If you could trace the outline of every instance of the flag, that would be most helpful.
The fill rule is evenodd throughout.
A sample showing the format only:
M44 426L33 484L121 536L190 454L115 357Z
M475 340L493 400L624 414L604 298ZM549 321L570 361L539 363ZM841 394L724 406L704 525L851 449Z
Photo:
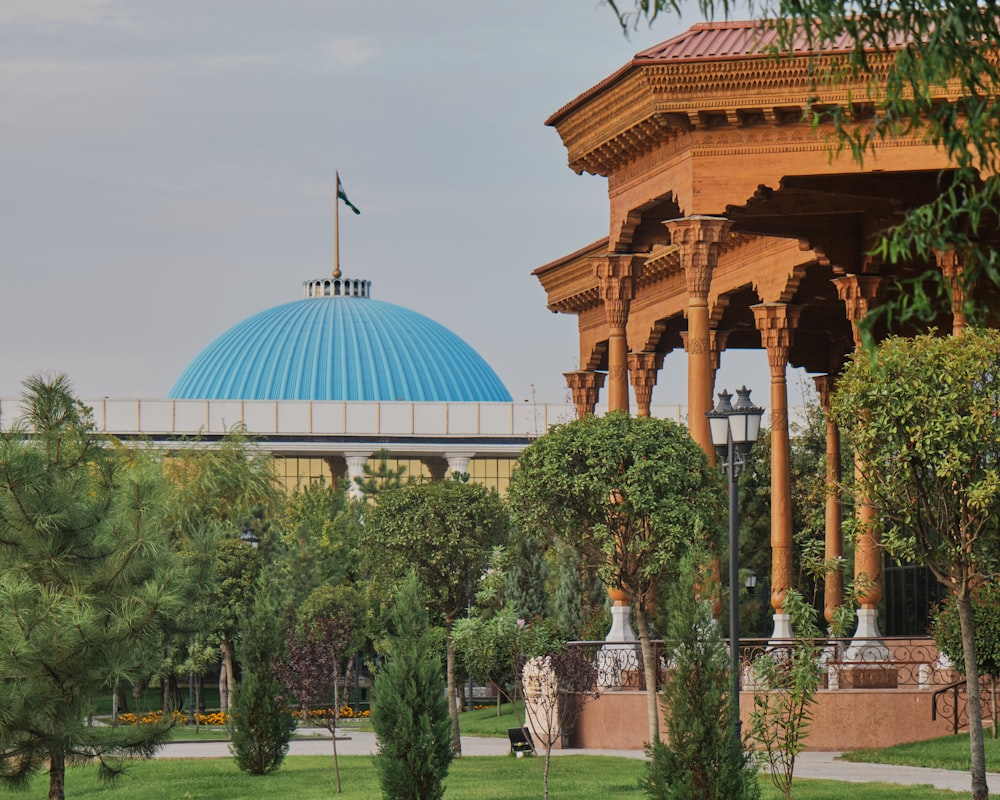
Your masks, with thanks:
M341 200L356 214L361 214L360 210L349 200L343 188L343 187L338 174L337 179L337 197Z

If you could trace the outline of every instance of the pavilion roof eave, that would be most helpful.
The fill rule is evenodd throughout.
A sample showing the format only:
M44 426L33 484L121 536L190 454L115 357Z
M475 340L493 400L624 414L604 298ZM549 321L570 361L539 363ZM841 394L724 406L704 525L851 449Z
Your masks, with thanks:
M609 241L609 237L603 237L603 238L559 258L542 265L533 270L531 274L542 280L544 275L561 267L570 262L585 256L596 255L607 251Z
M554 127L597 95L623 80L631 72L649 65L693 64L710 62L757 61L773 61L778 53L773 48L777 40L774 30L755 20L730 20L722 22L698 23L679 35L637 53L631 60L550 115L544 124ZM825 47L814 47L807 37L799 35L790 53L793 58L805 58L845 56L854 50L854 42L845 35ZM865 53L877 53L878 48L864 47Z

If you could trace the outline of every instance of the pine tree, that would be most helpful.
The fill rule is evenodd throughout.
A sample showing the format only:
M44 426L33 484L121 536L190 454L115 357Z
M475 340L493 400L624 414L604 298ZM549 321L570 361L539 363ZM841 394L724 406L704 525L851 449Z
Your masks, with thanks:
M550 600L547 590L549 568L540 543L530 536L520 536L515 539L511 547L514 555L512 562L505 573L504 589L505 599L516 611L518 617L527 620L550 616Z
M416 577L411 575L402 586L390 616L391 630L387 663L377 674L374 685L372 723L378 739L379 753L375 760L384 800L439 800L444 794L443 782L452 759L451 727L440 655L440 642L432 631Z
M644 786L647 796L655 800L756 800L761 793L750 758L733 736L734 719L730 691L729 658L725 644L711 615L711 603L696 597L694 571L691 561L686 558L681 577L672 590L668 628L668 638L673 648L671 661L661 697L661 704L669 734L667 743L656 741L649 747L650 763Z
M154 672L189 588L179 572L164 520L166 485L159 464L145 452L130 453L95 433L89 410L74 398L68 379L35 377L25 382L25 417L0 438L0 609L0 710L0 780L12 787L21 787L48 762L49 800L63 800L66 761L75 758L98 759L102 777L113 777L121 767L108 756L151 755L168 731L168 725L106 729L99 736L88 724L91 697Z
M258 581L258 591L252 607L244 618L243 632L237 647L237 656L242 668L242 678L233 698L232 715L232 751L239 769L253 775L266 775L278 769L287 753L295 722L290 712L281 705L283 687L274 676L274 667L282 647L284 632L277 604L270 595L264 579Z

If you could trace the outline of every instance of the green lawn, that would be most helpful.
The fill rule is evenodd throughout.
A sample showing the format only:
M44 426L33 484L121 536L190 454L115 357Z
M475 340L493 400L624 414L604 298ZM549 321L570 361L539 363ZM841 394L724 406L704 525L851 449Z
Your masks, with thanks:
M472 736L507 737L507 732L509 728L519 727L524 724L523 702L518 701L519 721L511 704L502 704L501 709L501 714L498 718L495 705L485 708L460 713L459 721L462 735Z
M906 765L966 771L970 770L970 747L968 734L960 734L919 742L903 744L887 748L859 750L844 754L844 759L852 761ZM991 739L987 731L985 743L987 770L992 771L1000 771L1000 740Z
M112 787L99 784L94 766L70 768L67 777L67 796L72 799L107 800L251 800L326 800L335 795L331 757L289 757L279 771L271 776L253 777L240 773L231 759L157 760L132 764L128 774ZM476 757L455 760L448 777L446 797L455 800L535 800L542 795L540 758ZM641 800L644 796L637 785L645 767L642 761L595 756L563 756L553 759L550 788L552 797L579 800ZM795 782L795 800L896 800L905 794L906 800L953 800L964 795L922 787L905 787L883 784L852 784L804 780ZM357 756L340 758L344 800L381 800L376 774L370 757ZM47 776L38 775L25 797L44 798L47 790ZM761 777L763 800L778 800L778 795L765 775Z

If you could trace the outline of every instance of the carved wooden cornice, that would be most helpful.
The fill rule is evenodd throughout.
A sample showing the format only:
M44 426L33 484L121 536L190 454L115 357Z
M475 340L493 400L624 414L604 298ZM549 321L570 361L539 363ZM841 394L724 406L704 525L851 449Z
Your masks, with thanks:
M642 289L661 282L666 279L681 272L681 267L679 249L675 244L657 246L652 249L646 258L640 278L636 283L637 289Z
M634 64L615 79L582 96L551 117L548 123L557 129L568 152L569 165L574 171L608 176L656 149L671 145L697 149L700 154L774 152L791 148L818 149L829 147L823 130L812 126L813 113L827 113L834 107L847 107L860 121L878 98L871 97L869 83L857 81L834 84L816 78L845 65L844 55L802 55L778 59L766 56ZM873 56L874 86L888 69L887 56ZM900 138L886 144L899 147L915 143Z
M540 280L548 298L547 307L554 312L573 314L579 314L589 309L602 306L602 301L599 283L594 273L592 255L583 255L578 258L567 261L539 276Z

